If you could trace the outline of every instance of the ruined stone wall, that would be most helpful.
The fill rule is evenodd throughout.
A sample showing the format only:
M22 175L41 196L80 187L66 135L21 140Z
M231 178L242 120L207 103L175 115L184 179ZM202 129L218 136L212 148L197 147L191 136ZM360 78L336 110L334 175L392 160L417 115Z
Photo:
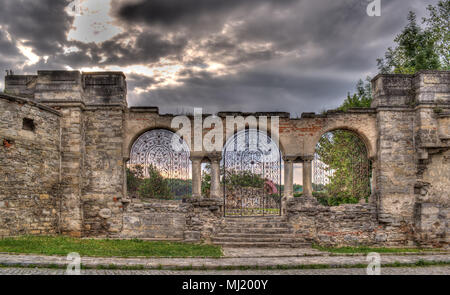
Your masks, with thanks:
M279 136L280 150L284 156L298 156L313 155L315 151L315 147L321 136L328 131L339 129L346 129L351 130L359 134L366 145L370 157L375 157L377 147L376 114L373 109L357 109L346 112L331 112L321 115L307 113L303 114L302 118L296 119L289 118L289 113L255 113L223 112L216 114L222 121L224 127L222 145L225 145L227 139L226 128L227 116L241 116L245 118L248 116L267 116L267 132L271 136L271 123L270 116L279 116ZM146 131L159 128L172 130L171 124L175 115L162 115L158 113L158 108L133 107L126 114L124 146L124 157L128 157L133 143L140 135ZM188 118L191 120L191 129L195 127L193 116ZM208 152L204 150L195 152L207 156ZM211 130L205 127L203 133L203 137ZM194 143L194 131L189 142ZM241 129L237 129L236 132L241 131Z
M186 215L190 208L189 204L180 201L158 200L150 200L142 201L134 198L132 202L127 206L123 218L123 228L119 236L121 238L159 239L162 240L183 240L186 227Z
M416 200L416 220L417 240L422 244L433 246L447 245L450 244L450 194L449 190L450 162L450 149L444 152L440 152L430 156L429 163L424 172L420 188L416 188L417 199Z
M417 160L417 181L415 185L415 241L419 244L436 247L449 245L450 239L449 232L450 202L450 112L450 72L425 72L415 76L413 82L415 93L415 137Z
M61 197L60 204L61 208L60 229L62 234L78 237L82 236L83 213L80 201L81 199L81 193L84 176L84 164L83 160L85 152L84 144L85 140L84 117L83 110L81 105L72 105L63 108L55 107L59 109L62 115L61 120L61 185L60 183Z
M377 111L378 153L376 176L377 184L378 218L381 226L385 227L387 234L386 243L395 245L400 244L431 246L448 246L448 215L450 178L448 161L449 137L447 119L450 107L450 72L425 71L412 75L380 75L373 80L374 96L373 106Z
M412 128L413 120L413 113L405 111L392 111L388 110L378 112L379 147L378 150L378 170L376 171L377 189L375 193L377 197L379 222L387 226L393 232L386 238L394 244L399 244L410 239L414 217L414 184L416 180L416 168L414 159L413 132Z
M42 105L37 104L29 100L0 94L0 236L12 236L30 234L54 234L58 232L59 212L59 196L58 187L60 175L60 113Z
M84 236L106 236L118 234L122 230L123 194L124 179L125 177L124 170L125 166L122 155L123 129L123 110L119 107L98 107L89 109L84 112L86 136L85 139L85 147L84 166L85 170L83 187L82 192L82 204L84 221L83 224L83 232Z
M376 215L376 208L370 204L349 204L333 207L328 207L318 204L317 200L311 197L303 197L290 200L288 204L288 212L287 217L292 226L294 237L304 239L306 242L330 246L345 246L368 245L375 245L385 238L384 237L378 226Z
M125 167L134 140L145 131L156 128L172 129L171 124L174 115L160 115L156 107L128 108L126 101L126 86L124 74L115 72L83 73L75 71L39 71L37 76L7 76L5 91L25 98L1 95L0 122L0 178L0 235L37 234L59 233L75 236L122 238L173 239L188 241L208 241L224 224L222 205L223 199L193 198L184 203L145 202L127 199ZM268 116L275 115L280 117L280 148L284 156L292 161L308 161L314 153L315 144L325 132L341 128L356 131L364 141L374 165L373 195L370 203L332 207L324 207L307 199L295 199L286 206L288 217L297 235L311 242L334 245L372 244L402 246L409 245L448 246L450 167L449 163L450 133L450 72L431 71L410 75L380 75L373 80L374 100L371 108L321 114L303 114L301 118L293 119L286 113L218 113L218 117L224 122L227 116ZM212 159L218 155L205 151L190 152L198 160ZM34 120L36 127L35 132L22 129L24 117ZM203 135L211 129L204 128Z
M175 201L167 200L143 200L133 199L130 204L126 205L123 216L123 229L117 237L122 238L137 238L151 240L176 240L190 242L202 242L209 243L213 234L220 228L223 221L223 213L220 207L223 201L208 199L190 199L183 201L179 200Z

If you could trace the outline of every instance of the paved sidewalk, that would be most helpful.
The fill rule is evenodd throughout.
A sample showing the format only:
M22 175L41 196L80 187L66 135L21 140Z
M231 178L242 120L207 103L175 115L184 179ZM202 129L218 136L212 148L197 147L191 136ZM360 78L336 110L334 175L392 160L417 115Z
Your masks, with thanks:
M245 257L249 258L272 257L292 257L315 256L366 256L366 254L360 253L335 254L333 253L322 251L312 248L223 248L224 257ZM444 254L449 254L450 256L450 251L440 250L442 251L431 251L416 253L418 252L388 253L383 253L383 255L388 256L392 255L396 256L405 255L421 255Z
M81 275L366 275L366 269L358 268L350 268L348 269L336 269L286 270L242 270L220 271L211 270L207 271L184 271L162 270L85 270L81 269ZM381 275L450 275L450 266L448 267L423 267L401 268L381 268ZM0 275L65 275L65 270L61 269L23 268L0 268Z
M81 259L84 266L91 268L113 265L117 267L141 267L147 269L174 269L181 268L204 269L230 268L249 267L275 267L280 265L284 266L315 265L324 265L335 266L368 264L365 255L360 255L352 256L346 255L338 256L318 251L318 252L311 251L312 249L303 249L303 255L298 251L295 257L293 253L284 253L289 256L271 257L257 257L258 252L251 249L241 249L240 256L237 250L226 249L224 252L230 257L216 258L122 258L82 257ZM52 265L57 265L64 268L68 262L65 257L61 256L25 255L0 254L0 264L13 266L18 265L33 265L41 267ZM415 263L419 261L434 262L450 262L450 253L436 254L411 254L405 255L391 254L387 255L381 254L381 264L388 264L397 262L402 263ZM244 256L245 252L249 256Z

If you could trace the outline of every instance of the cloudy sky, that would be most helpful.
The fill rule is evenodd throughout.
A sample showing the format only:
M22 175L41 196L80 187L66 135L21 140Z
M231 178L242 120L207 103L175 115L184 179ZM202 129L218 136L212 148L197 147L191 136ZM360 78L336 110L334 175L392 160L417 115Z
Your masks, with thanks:
M130 106L159 106L162 113L191 111L193 107L203 107L208 113L222 110L237 111L285 111L296 117L303 112L320 111L338 106L360 78L377 74L376 58L381 57L405 24L408 11L413 10L420 16L424 16L427 4L436 4L438 0L382 0L382 13L380 17L370 17L366 14L367 0L76 0L0 0L0 48L1 90L3 86L4 69L12 69L17 74L33 74L39 69L71 69L85 71L104 70L125 71L128 83L128 102Z

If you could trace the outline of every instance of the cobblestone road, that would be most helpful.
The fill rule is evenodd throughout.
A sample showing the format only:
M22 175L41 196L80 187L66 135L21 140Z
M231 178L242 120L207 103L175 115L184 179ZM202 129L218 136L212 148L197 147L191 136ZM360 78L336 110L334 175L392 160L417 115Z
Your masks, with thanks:
M259 270L237 271L180 271L158 270L82 270L82 275L365 275L367 270L359 268L357 269L333 269L299 270L279 270L269 271ZM381 268L381 275L450 275L450 267L413 267L409 268ZM12 268L11 268L0 268L0 275L64 275L66 270L46 269Z

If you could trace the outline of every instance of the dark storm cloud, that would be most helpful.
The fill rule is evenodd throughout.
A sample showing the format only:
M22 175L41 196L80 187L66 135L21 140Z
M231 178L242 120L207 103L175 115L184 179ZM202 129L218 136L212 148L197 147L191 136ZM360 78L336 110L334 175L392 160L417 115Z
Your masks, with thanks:
M245 110L281 110L299 113L306 111L316 111L336 107L344 100L348 91L352 91L357 80L376 73L376 58L380 57L406 23L406 16L409 10L421 9L423 15L426 5L437 1L417 1L406 0L382 1L382 17L368 17L366 13L367 1L320 1L290 1L290 5L274 7L252 4L254 9L247 10L245 17L241 18L241 10L231 7L222 10L219 5L217 11L213 7L214 0L198 10L191 8L184 12L173 12L173 18L167 21L170 26L197 24L197 15L206 9L210 9L219 22L223 20L241 20L228 34L214 34L206 31L202 48L217 60L228 66L250 65L251 70L241 68L236 74L216 77L208 72L182 71L181 86L159 88L132 97L132 103L161 105L165 111L175 110L179 106L208 106L209 111L222 109ZM159 25L161 21L149 10L156 5L160 5L158 1L148 1L124 7L134 12L134 20L122 11L122 16L130 22L139 21L146 22L151 29L153 24ZM243 44L270 44L267 48L248 48ZM240 5L232 1L231 6ZM291 54L297 52L296 58Z
M107 57L103 63L106 64L120 65L124 66L132 64L144 64L156 62L162 57L166 57L174 55L180 55L188 41L183 38L177 38L174 40L166 40L161 34L150 32L144 32L137 35L137 40L133 46L121 44L115 40L103 42L97 49L96 47L97 53L104 53ZM126 36L129 36L128 31Z
M178 25L186 26L199 25L215 26L232 14L236 13L241 16L245 16L249 11L263 5L276 6L284 6L299 0L203 0L143 0L143 1L126 4L118 9L118 15L129 22L143 22L152 25L156 24L165 26Z
M152 85L152 84L156 84L156 82L154 78L146 76L135 74L130 74L126 76L128 87L132 89L139 88L144 88L144 89Z
M15 45L19 39L39 56L48 56L47 60L42 59L37 63L23 67L23 73L33 73L39 69L63 69L67 66L77 69L84 67L115 68L136 65L152 67L163 67L162 60L180 66L180 71L173 77L167 77L158 71L151 77L135 74L127 74L130 105L157 105L165 112L177 111L203 105L208 111L230 110L263 111L290 111L293 115L306 111L317 111L338 106L359 78L376 74L376 58L380 57L406 23L407 11L414 10L423 16L427 4L435 4L438 0L382 0L382 17L368 17L366 13L367 0L119 0L112 0L111 14L114 18L114 24L122 26L122 32L101 43L87 43L66 39L74 19L63 11L70 1L40 0L2 0L2 6L0 12L0 67L15 69L27 61ZM9 31L12 41L8 40L4 31ZM177 85L166 84L175 78ZM64 51L70 47L76 48L71 51Z
M49 55L55 53L58 49L66 40L66 32L70 29L73 19L63 11L70 1L60 0L41 0L37 1L33 0L23 0L19 1L13 0L2 0L0 10L0 22L11 35L16 39L28 40L23 44L32 47L37 55Z
M137 95L131 95L130 100L132 104L159 106L161 112L192 112L194 107L203 107L205 112L212 113L220 111L289 111L293 116L297 116L307 109L319 111L329 108L342 100L328 90L332 88L339 92L346 92L348 85L348 81L324 77L308 77L308 75L294 77L281 71L277 72L266 71L259 69L258 71L244 72L234 75L229 75L222 77L213 77L207 74L194 75L187 79L182 86L161 87L148 93L143 100ZM298 99L301 92L302 99Z
M5 31L0 31L0 56L2 56L2 58L15 57L19 55L20 54L18 49L11 40L9 40Z

